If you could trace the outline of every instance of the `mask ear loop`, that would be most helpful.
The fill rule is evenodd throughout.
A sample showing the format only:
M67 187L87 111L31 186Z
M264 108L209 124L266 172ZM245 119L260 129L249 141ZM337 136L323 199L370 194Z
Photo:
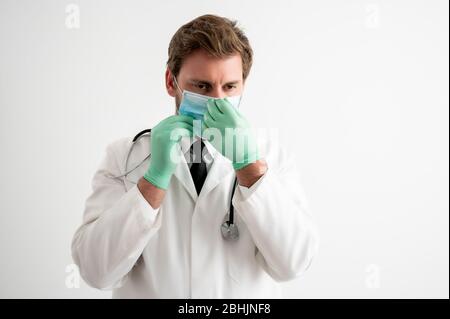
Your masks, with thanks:
M243 95L243 91L241 94L237 108L240 109L240 106L242 101Z
M176 85L177 88L181 94L182 96L183 94L183 92L179 86L175 76L173 76L173 80Z
M175 76L173 74L172 76L173 80L177 88L181 95L181 100L183 100L183 93L180 87L179 86ZM179 114L179 106L176 106L176 114ZM180 100L180 104L181 106L181 102Z
M244 87L243 89L240 96L239 103L237 107L239 110L240 108L240 104L241 106L242 99L244 95L245 89L244 91ZM245 85L245 80L244 83Z
M175 76L173 76L173 80L177 88L181 95L180 106L179 104L176 108L176 114L179 114L179 108L181 105L183 98L184 93L179 86Z

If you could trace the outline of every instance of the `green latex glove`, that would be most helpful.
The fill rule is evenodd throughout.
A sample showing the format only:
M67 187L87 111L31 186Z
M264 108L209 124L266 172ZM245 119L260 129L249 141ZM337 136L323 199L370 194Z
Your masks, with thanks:
M174 158L173 156L180 156L180 153L174 150L181 138L185 136L192 136L193 129L192 118L184 115L173 115L163 120L151 130L151 155L149 167L143 177L149 182L161 189L167 189L172 175L178 163L179 157Z
M226 99L209 99L207 103L207 111L205 112L203 120L204 124L204 135L212 145L226 157L231 160L235 170L241 169L256 161L259 157L256 140L246 118ZM213 128L218 130L218 132L213 130L206 130L209 128ZM219 131L221 136L215 136Z

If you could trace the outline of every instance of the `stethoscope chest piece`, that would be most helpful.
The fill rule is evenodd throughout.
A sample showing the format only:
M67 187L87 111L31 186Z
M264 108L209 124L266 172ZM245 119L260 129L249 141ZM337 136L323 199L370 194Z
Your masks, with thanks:
M221 230L223 238L226 240L233 241L237 241L239 237L239 233L238 228L233 222L231 225L229 221L225 221L221 226Z

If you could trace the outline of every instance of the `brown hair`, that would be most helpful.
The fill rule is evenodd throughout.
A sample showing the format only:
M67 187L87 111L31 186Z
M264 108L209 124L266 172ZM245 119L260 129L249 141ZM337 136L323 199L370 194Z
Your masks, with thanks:
M230 56L237 53L241 54L243 70L243 80L245 81L251 69L253 57L253 52L248 39L240 28L237 27L237 21L232 21L226 18L208 14L196 18L180 27L173 36L169 44L167 65L172 74L177 77L183 62L186 57L195 50L199 49L203 49L213 56L221 58Z

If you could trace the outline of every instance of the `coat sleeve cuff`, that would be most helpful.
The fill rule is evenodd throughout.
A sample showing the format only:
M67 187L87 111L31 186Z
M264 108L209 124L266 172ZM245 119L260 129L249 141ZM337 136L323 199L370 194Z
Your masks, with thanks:
M159 208L155 209L149 204L142 194L136 184L130 191L132 191L136 192L136 195L138 199L141 214L140 212L139 216L142 221L143 225L147 228L151 227L155 222L157 215L158 217Z
M259 186L262 182L265 177L267 172L257 180L252 186L248 187L243 186L238 184L238 188L243 200L245 200L249 198L258 188Z

